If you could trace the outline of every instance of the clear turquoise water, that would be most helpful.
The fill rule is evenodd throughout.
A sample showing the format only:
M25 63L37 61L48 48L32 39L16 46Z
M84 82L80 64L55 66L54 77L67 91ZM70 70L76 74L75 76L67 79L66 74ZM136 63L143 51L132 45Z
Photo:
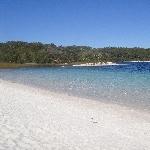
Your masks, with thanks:
M66 93L70 95L73 95L97 100L102 101L115 103L132 106L134 107L138 107L150 110L150 63L126 63L126 65L98 67L40 67L36 67L13 69L0 69L0 78L5 80L9 80L25 84L32 86L37 86L41 88L44 88L51 91L58 92Z

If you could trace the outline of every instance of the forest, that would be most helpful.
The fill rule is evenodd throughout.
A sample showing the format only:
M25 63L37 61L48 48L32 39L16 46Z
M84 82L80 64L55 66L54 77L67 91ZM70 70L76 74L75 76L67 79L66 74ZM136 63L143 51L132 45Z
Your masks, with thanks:
M132 48L122 47L110 47L98 48L94 48L87 46L75 46L77 45L69 46L57 46L53 43L49 44L45 44L38 42L34 42L30 43L21 41L10 41L6 42L1 42L0 45L0 63L14 63L23 64L28 63L49 64L65 64L86 63L93 62L91 63L102 62L106 62L110 61L112 62L133 61L150 61L150 48L142 48L136 47Z

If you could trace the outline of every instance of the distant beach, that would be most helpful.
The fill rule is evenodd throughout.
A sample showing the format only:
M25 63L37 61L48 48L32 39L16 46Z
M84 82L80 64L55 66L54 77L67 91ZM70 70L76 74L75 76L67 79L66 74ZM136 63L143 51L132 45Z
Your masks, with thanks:
M113 65L117 65L117 63L109 62L104 63L100 62L96 63L89 63L75 64L71 66L102 66Z
M126 62L150 62L150 61L142 61L138 60L140 61L123 61Z

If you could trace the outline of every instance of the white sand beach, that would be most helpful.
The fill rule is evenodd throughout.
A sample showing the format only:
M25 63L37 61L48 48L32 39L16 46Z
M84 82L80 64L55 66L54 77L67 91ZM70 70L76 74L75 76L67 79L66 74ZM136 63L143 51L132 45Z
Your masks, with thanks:
M39 89L33 88L18 84L0 80L0 150L150 150L150 115L149 113L113 104L106 104L96 101L78 98L61 94L53 93Z
M150 62L150 61L142 61L138 60L140 61L123 61L126 62L148 62L146 63Z
M71 66L111 66L118 65L122 65L124 64L119 64L111 62L107 62L105 63L100 62L98 63L90 63L76 64Z

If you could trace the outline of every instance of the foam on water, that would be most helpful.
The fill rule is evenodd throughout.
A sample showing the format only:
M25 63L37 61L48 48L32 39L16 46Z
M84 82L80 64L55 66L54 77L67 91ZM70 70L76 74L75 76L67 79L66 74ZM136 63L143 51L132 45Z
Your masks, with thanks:
M2 79L14 81L20 83L26 84L32 86L37 86L49 90L57 92L64 92L68 94L97 100L116 103L139 107L150 110L150 62L131 62L124 65L111 66L95 67L54 67L38 67L34 68L32 67L28 68L10 69L0 69L0 78Z

